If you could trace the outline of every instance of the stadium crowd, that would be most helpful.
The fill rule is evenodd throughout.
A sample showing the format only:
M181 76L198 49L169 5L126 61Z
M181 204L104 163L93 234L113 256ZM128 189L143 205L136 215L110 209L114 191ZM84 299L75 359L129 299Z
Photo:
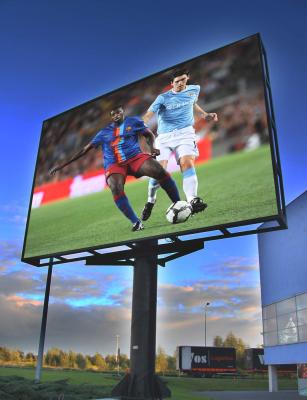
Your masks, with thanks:
M180 66L186 68L190 71L190 84L200 84L201 90L198 104L208 112L217 112L219 119L218 123L208 122L196 119L195 124L196 131L200 138L208 134L212 141L212 157L247 148L254 148L268 141L267 119L265 108L263 86L257 40L246 39L238 43L211 52L205 56L185 63ZM54 176L49 175L49 171L55 164L68 159L92 139L96 132L109 123L109 110L115 105L123 105L127 115L143 115L159 93L170 89L169 78L172 71L168 70L141 81L127 86L111 94L77 107L44 122L36 172L35 187L54 181L62 180L86 172L102 168L101 151L93 152L71 164ZM155 131L155 121L150 127Z

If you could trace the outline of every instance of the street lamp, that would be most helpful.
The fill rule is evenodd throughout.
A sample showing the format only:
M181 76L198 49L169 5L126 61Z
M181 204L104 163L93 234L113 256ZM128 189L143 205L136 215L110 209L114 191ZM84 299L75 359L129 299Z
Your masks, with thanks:
M120 362L120 358L119 341L120 335L117 334L116 337L116 354L117 370L117 374L119 375Z
M206 302L204 306L205 310L205 346L206 348L207 336L207 308L210 304L210 302Z

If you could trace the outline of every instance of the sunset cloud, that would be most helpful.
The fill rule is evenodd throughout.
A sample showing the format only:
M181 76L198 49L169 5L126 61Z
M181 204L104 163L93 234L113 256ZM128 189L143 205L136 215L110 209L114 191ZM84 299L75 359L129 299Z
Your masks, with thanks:
M222 264L209 265L205 280L202 275L196 279L180 280L180 276L158 285L157 334L157 342L171 355L178 344L203 344L204 336L204 301L210 302L207 312L207 342L211 344L215 335L224 337L231 331L251 345L261 344L261 329L260 291L258 285L258 277L253 276L258 267L243 259L231 259ZM121 336L121 350L129 355L131 318L132 284L132 275L125 270L110 269L114 274L100 268L86 268L80 264L54 268L51 286L46 343L47 347L56 346L91 353L97 351L107 353L114 350L116 333ZM21 347L25 350L36 351L40 327L44 292L45 288L47 269L36 268L27 266L21 269L13 269L4 264L0 271L0 310L2 317L0 332L0 344L13 347ZM7 253L17 254L15 246L7 246Z

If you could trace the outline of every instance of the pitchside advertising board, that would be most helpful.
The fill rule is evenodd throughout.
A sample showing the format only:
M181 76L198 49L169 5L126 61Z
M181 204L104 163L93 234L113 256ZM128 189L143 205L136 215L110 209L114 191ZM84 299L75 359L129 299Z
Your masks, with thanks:
M298 390L300 395L303 396L307 396L307 364L298 364L297 367L298 385Z
M176 353L176 369L188 373L226 373L236 372L236 352L234 348L214 347L188 346L178 346Z
M272 130L272 112L267 89L268 79L264 79L266 70L260 36L257 34L182 63L116 90L47 120L43 124L28 215L22 259L28 261L127 244L150 238L163 238L209 231L215 229L262 222L282 215L280 188L282 184L277 163L276 136ZM53 174L49 173L55 166L64 164L94 139L96 135L110 124L110 109L122 105L126 118L141 121L143 116L153 103L175 93L170 77L177 69L190 71L185 94L193 93L183 101L175 99L173 104L161 103L147 124L154 133L158 132L158 140L163 141L163 125L159 126L163 109L176 115L173 121L175 132L180 123L185 107L191 108L190 122L196 134L192 142L197 153L195 169L198 181L197 195L209 205L205 211L197 214L181 224L172 224L166 220L165 213L172 202L161 188L157 191L157 198L150 218L144 224L146 229L135 232L131 231L131 223L117 207L107 183L101 148L93 149ZM136 215L140 216L148 196L148 179L128 176L125 185L125 193ZM172 152L167 159L167 168L177 184L182 201L186 199L178 160ZM123 131L119 126L112 148L117 163L121 163L121 143L131 134L135 135L134 128L128 124ZM206 120L198 107L208 113L216 113L217 119ZM148 148L140 133L139 144L142 152L148 152Z

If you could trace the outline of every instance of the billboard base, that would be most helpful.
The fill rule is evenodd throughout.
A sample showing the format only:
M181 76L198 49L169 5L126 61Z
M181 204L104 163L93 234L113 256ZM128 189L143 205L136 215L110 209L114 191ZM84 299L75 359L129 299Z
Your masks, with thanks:
M126 374L122 380L115 386L111 393L112 396L118 397L122 400L149 399L161 399L171 397L171 392L166 385L156 373L152 376L143 377L140 382L140 376L130 374ZM141 386L144 389L140 390Z

